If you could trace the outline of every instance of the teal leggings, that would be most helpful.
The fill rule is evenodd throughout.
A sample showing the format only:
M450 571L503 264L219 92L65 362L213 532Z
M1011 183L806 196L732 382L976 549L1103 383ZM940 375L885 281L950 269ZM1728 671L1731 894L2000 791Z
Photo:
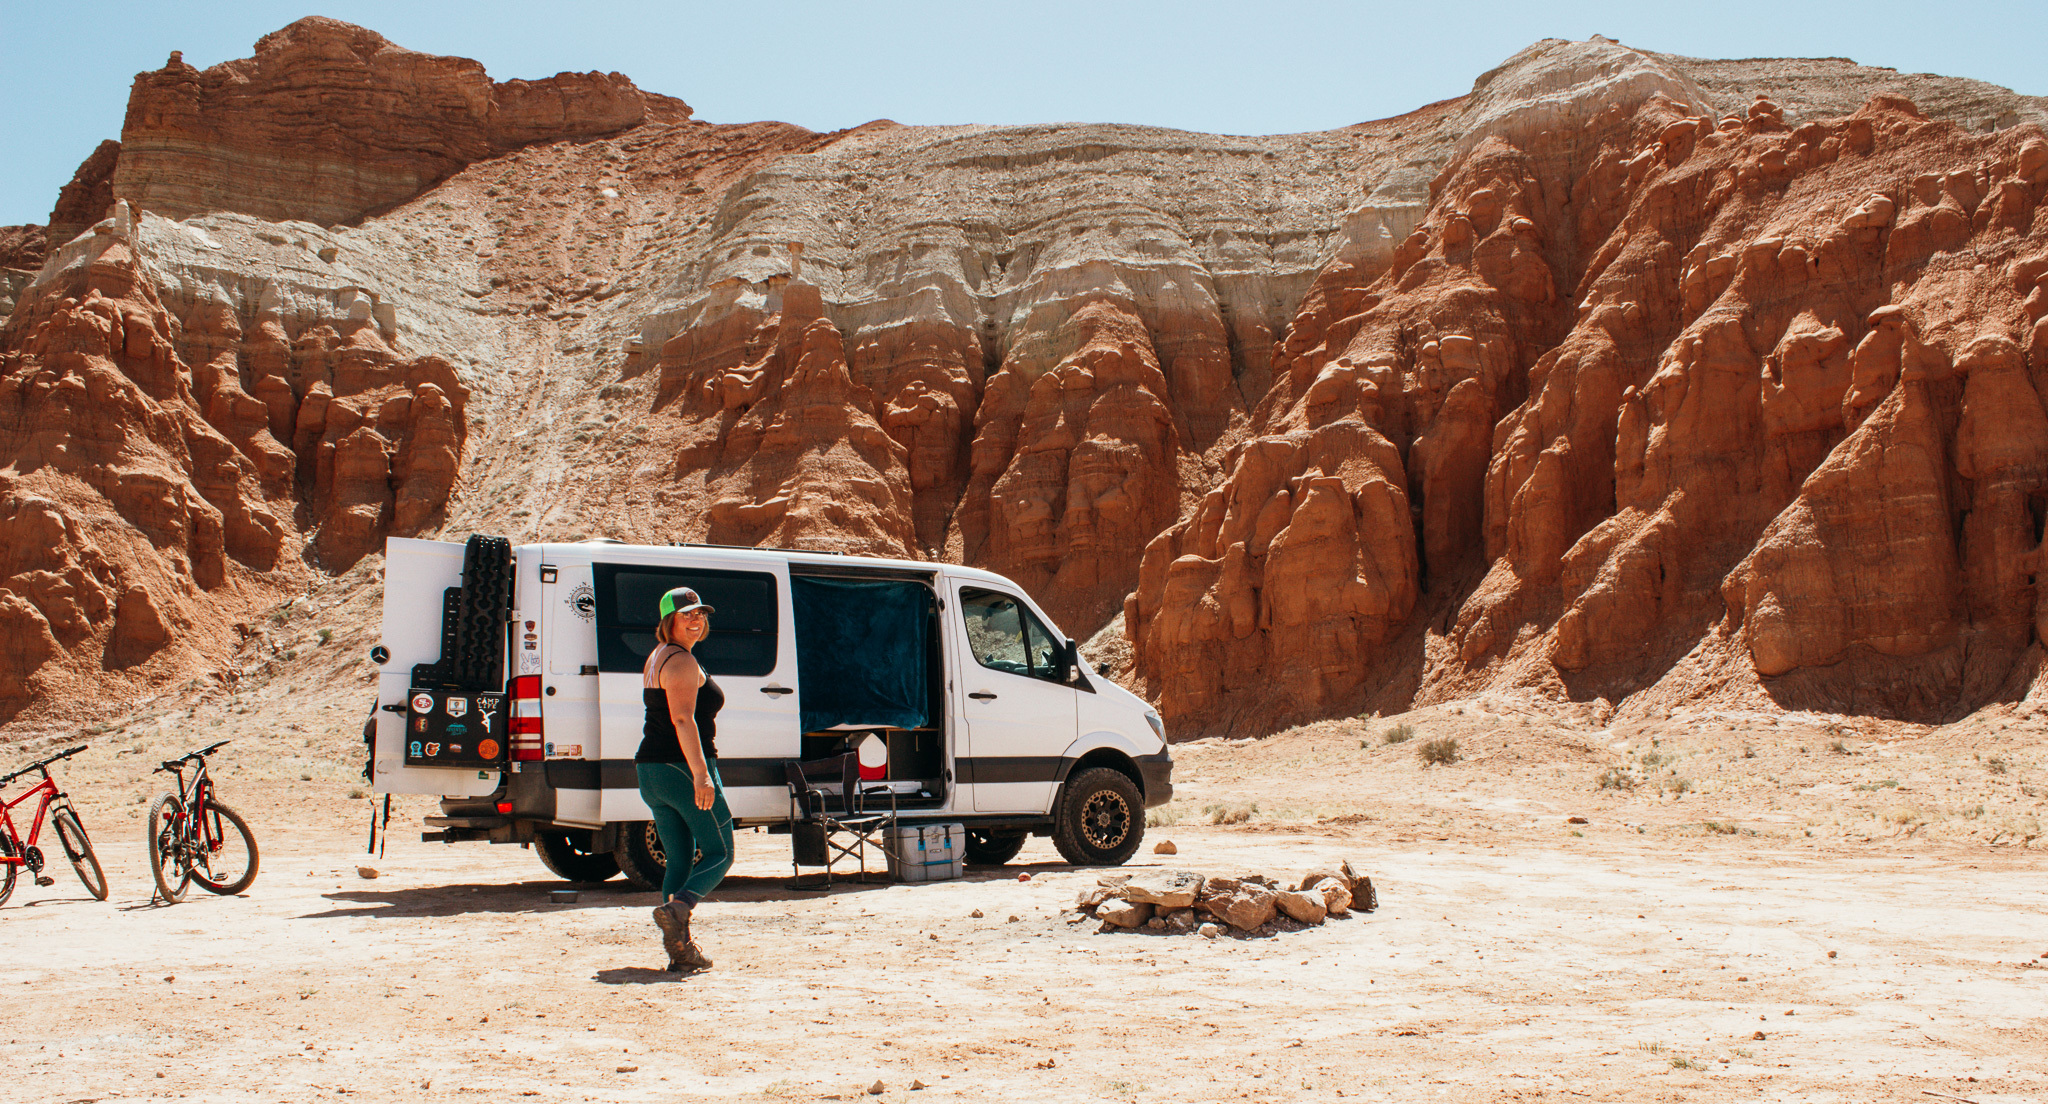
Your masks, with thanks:
M661 889L663 901L678 897L693 905L711 892L723 878L733 862L733 821L726 801L716 759L706 759L716 796L711 810L700 810L695 803L694 780L687 763L636 763L640 792L651 814L666 860L666 871Z

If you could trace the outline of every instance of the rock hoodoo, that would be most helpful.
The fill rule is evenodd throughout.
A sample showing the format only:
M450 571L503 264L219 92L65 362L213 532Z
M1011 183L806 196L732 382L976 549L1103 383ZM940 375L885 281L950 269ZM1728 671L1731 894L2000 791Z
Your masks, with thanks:
M1517 686L1639 710L1704 699L1937 719L2030 690L2048 623L2036 581L2048 491L2048 109L1985 84L1814 60L1716 62L1640 52L1610 41L1537 43L1480 79L1468 96L1335 132L1240 139L1124 126L906 127L884 121L830 135L769 123L717 127L613 74L493 83L475 62L410 53L359 27L311 18L264 38L251 58L197 71L179 60L137 79L121 141L100 147L59 199L46 243L25 227L0 235L14 306L0 344L0 613L0 696L22 709L58 685L117 687L212 663L224 619L299 579L374 555L386 534L437 531L791 545L977 563L1020 579L1075 636L1119 639L1115 675L1155 699L1176 733L1261 731L1296 720ZM1314 912L1300 886L1273 909Z

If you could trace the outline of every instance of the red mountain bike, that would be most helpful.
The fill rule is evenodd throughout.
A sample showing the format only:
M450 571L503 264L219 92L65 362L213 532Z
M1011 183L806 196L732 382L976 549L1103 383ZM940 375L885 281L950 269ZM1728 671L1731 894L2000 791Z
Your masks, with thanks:
M159 893L168 904L181 901L194 881L207 891L221 895L238 894L251 884L258 873L259 853L249 826L238 813L217 801L206 759L229 741L222 741L205 748L162 763L155 773L170 772L177 778L177 792L165 792L154 801L146 830L149 859ZM194 765L192 777L187 781L183 770L188 762Z
M51 886L55 879L43 873L45 860L37 845L45 816L55 806L51 821L65 853L90 894L99 901L108 898L108 886L100 864L67 795L56 787L47 767L88 749L84 744L56 754L0 778L0 786L30 772L40 772L43 780L14 801L0 801L0 905L10 897L21 869L27 867L39 886ZM40 798L27 838L22 838L11 817L12 810L33 798Z

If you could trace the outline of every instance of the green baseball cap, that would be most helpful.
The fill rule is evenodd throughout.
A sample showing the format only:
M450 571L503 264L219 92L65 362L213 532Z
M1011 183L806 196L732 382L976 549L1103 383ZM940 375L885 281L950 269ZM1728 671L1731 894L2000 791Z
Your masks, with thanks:
M665 620L674 613L685 613L701 610L708 616L715 612L713 607L703 602L695 590L688 587L677 587L665 593L660 600L660 619Z

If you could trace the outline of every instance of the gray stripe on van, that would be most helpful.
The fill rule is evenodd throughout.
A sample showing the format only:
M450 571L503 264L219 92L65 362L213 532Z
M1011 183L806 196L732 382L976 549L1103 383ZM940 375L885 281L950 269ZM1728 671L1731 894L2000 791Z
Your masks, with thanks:
M1003 756L995 757L964 757L956 760L956 774L960 784L982 784L1057 782L1063 777L1066 760L1059 756ZM636 762L630 759L600 760L549 760L544 774L550 786L564 790L638 789ZM754 787L779 787L785 785L785 760L776 758L723 758L719 760L720 775L727 788Z

